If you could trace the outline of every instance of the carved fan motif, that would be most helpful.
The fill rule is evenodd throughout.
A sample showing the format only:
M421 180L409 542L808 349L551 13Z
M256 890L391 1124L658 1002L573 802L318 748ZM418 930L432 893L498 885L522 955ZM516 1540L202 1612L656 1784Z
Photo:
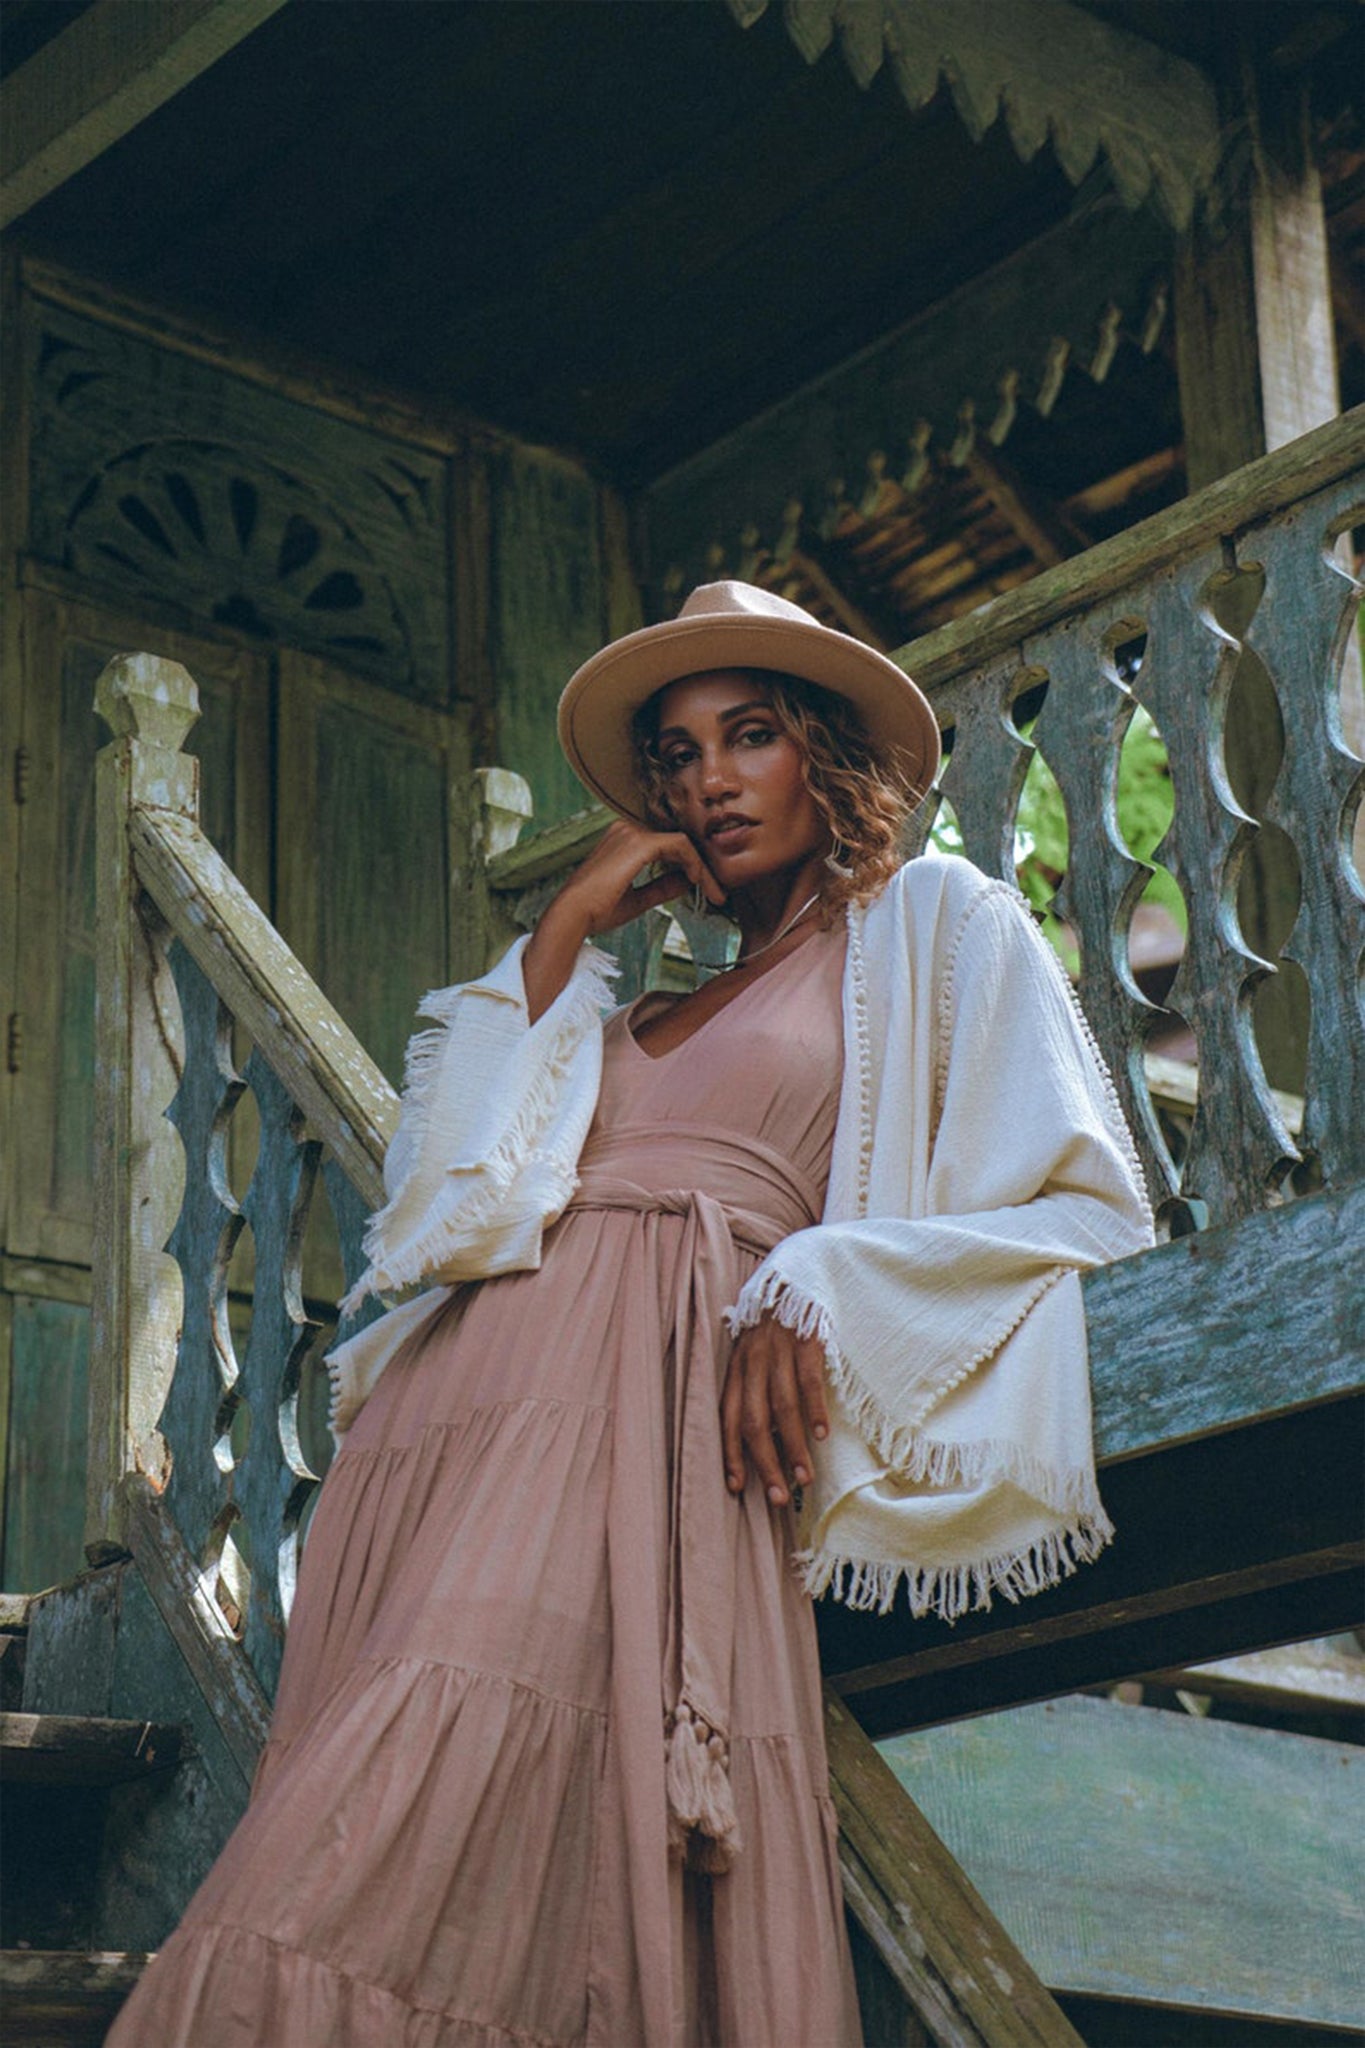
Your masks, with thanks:
M86 484L67 515L65 566L104 584L113 576L244 632L315 648L352 667L412 670L412 652L403 619L388 583L350 528L312 490L283 471L245 461L240 451L213 442L180 440L147 444L121 455Z

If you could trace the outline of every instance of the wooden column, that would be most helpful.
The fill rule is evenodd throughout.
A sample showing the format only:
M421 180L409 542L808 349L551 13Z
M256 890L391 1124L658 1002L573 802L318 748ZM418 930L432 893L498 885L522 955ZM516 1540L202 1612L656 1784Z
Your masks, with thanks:
M1245 185L1218 220L1197 219L1181 243L1175 271L1176 355L1190 492L1289 442L1339 414L1327 235L1319 174L1313 161L1306 80L1257 76L1244 45L1224 92L1225 133L1248 135L1252 165ZM1253 818L1261 816L1279 767L1282 722L1273 690L1258 661L1241 660L1229 696L1225 757L1235 791ZM1274 960L1292 922L1300 891L1292 852L1263 836L1250 848L1241 893L1244 929L1253 949ZM1267 987L1257 1007L1257 1033L1272 1084L1297 1091L1302 1087L1307 996L1302 983L1283 975ZM1348 647L1342 681L1342 717L1348 745L1365 755L1365 711L1358 641ZM1222 622L1236 633L1247 621L1235 605ZM1357 860L1365 853L1364 828L1357 835Z
M182 1308L180 1269L164 1249L180 1205L184 1168L179 1139L164 1114L184 1066L179 1008L166 960L167 929L137 883L129 831L135 811L154 808L198 820L198 761L181 750L199 711L197 687L182 665L148 655L127 655L108 663L96 685L95 708L115 734L97 757L95 828L97 885L94 1211L87 1540L92 1558L123 1541L118 1489L125 1474L139 1469L158 1484L163 1456L156 1425L175 1362Z
M487 863L512 848L532 813L531 791L525 779L511 770L490 767L475 770L469 778L465 826L467 856L456 874L452 927L452 976L457 982L477 978L487 972L522 930L510 919L502 902L489 887Z

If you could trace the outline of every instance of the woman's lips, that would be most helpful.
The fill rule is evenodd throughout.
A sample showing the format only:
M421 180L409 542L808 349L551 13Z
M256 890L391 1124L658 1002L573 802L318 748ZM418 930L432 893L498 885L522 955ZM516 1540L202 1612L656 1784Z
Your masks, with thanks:
M753 821L735 820L715 827L708 831L706 841L708 849L729 853L739 850L744 846L757 828Z

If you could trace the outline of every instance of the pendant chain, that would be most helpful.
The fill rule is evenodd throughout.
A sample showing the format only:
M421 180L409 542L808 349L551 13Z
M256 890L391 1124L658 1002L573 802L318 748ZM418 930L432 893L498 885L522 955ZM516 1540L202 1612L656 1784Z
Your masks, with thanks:
M777 945L821 898L818 889L780 929L773 938L747 955L740 954L731 965L730 970L750 964Z

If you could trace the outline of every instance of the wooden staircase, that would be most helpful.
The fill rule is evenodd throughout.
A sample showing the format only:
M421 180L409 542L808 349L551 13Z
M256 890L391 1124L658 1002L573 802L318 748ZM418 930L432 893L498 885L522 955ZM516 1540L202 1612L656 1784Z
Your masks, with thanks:
M0 2003L4 2041L16 2048L96 2048L144 1966L147 1951L96 1949L91 1938L99 1913L98 1894L111 1822L110 1795L115 1787L146 1788L169 1779L179 1767L186 1732L177 1726L88 1715L53 1715L0 1710L0 1784L3 1788L4 1828L0 1843ZM24 1632L12 1629L6 1635L7 1669L18 1677Z
M1124 1100L1170 1242L1086 1279L1102 1487L1121 1536L1111 1553L1050 1594L946 1626L825 1607L820 1616L831 1762L860 1985L873 2048L1076 2048L1080 2036L868 1739L1193 1661L1326 1633L1360 1620L1362 1419L1365 1415L1365 1042L1357 991L1365 905L1344 851L1361 771L1342 746L1332 698L1356 594L1330 546L1365 506L1365 413L1342 419L904 652L954 741L946 783L969 853L990 872L1011 869L1013 809L1031 750L1010 719L1022 685L1049 690L1036 735L1070 811L1073 855L1062 907L1081 941L1081 997ZM129 655L101 676L96 702L115 736L98 761L98 1181L86 1575L27 1604L28 1664L5 1764L40 1775L6 1787L70 1875L66 1920L51 1903L5 1936L25 2040L86 2040L175 1919L241 1810L266 1726L308 1503L324 1466L316 1407L328 1306L359 1270L362 1219L382 1197L381 1163L397 1117L394 1092L200 829L197 762L184 750L198 697L177 664ZM1247 1026L1253 989L1272 972L1235 927L1236 876L1254 829L1219 776L1215 719L1243 657L1257 660L1281 693L1289 742L1268 815L1300 851L1303 906L1285 950L1313 988L1300 1129L1289 1132ZM1146 648L1136 687L1168 742L1177 810L1161 855L1186 890L1191 934L1174 997L1200 1045L1198 1104L1177 1133L1144 1077L1146 1006L1126 970L1123 933L1146 874L1115 836L1112 772L1134 697L1113 659L1140 631ZM591 815L514 845L525 809L517 777L483 769L467 789L461 975L476 973L604 827ZM239 1204L223 1167L237 1104L249 1093L259 1129L254 1173ZM1216 624L1218 595L1241 562L1265 572L1250 632ZM233 1330L227 1264L245 1224L255 1253L249 1336ZM333 1251L325 1287L303 1285L310 1209L325 1214ZM624 947L628 975L656 972L664 938L657 926ZM1168 2017L1161 2046L1215 2038ZM1289 2040L1241 2019L1243 2041Z

